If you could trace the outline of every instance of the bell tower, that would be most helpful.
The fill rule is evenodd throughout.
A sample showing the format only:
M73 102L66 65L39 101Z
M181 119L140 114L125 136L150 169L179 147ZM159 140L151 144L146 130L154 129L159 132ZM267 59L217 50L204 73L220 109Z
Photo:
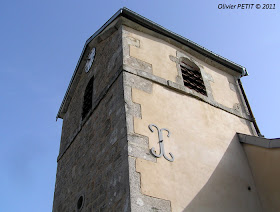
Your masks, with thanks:
M63 124L57 170L53 207L53 212L74 211L125 211L142 212L151 211L171 211L175 212L188 211L259 211L280 207L276 201L266 199L279 184L275 177L274 187L264 183L257 160L258 156L271 157L263 148L266 141L261 135L244 92L240 78L247 75L246 69L192 42L123 7L87 40L56 118L63 118ZM274 154L280 159L279 144L277 139L272 141ZM280 172L279 168L273 167Z

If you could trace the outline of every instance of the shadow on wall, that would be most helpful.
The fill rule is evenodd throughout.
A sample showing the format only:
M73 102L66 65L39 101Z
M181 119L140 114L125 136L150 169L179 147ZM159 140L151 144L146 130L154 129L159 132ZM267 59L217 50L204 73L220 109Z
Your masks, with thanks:
M186 212L194 212L211 211L216 212L220 211L233 212L248 212L252 211L253 212L262 211L261 206L255 185L245 153L241 144L240 143L237 135L235 135L219 163L207 182L183 211Z

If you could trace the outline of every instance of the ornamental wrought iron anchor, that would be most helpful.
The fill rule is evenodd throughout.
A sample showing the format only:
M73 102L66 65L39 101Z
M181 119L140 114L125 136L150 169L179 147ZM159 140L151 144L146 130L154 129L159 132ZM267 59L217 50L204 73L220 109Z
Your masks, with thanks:
M155 149L154 147L151 148L151 152L155 157L160 158L162 156L167 160L171 162L175 161L174 160L174 157L172 153L170 151L169 156L170 154L171 158L168 158L165 153L163 139L162 131L166 131L168 133L167 136L168 137L170 137L170 133L171 134L169 130L165 128L163 128L159 129L156 124L151 124L148 126L151 132L153 132L155 131L151 128L153 127L157 129L158 133L159 143L160 149L160 153L158 154L156 154Z

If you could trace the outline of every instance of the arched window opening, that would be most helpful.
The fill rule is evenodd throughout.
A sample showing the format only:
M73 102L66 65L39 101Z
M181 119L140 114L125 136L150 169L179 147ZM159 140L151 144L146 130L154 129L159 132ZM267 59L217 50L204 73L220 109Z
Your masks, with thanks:
M93 88L93 82L94 78L92 77L88 83L85 90L83 104L82 115L82 119L84 119L87 115L91 109L92 108L92 104Z
M186 58L182 58L180 63L180 67L182 74L183 82L185 86L198 92L206 96L207 96L206 88L205 87L201 73L199 67L194 63Z

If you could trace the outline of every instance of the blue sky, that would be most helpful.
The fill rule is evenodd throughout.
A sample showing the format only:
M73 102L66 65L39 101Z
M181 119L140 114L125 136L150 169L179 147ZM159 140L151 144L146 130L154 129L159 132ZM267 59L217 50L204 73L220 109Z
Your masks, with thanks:
M51 211L52 206L56 169L56 158L58 154L62 121L55 121L56 115L86 40L97 30L119 9L124 6L173 31L247 68L250 76L242 78L243 85L262 134L269 138L280 137L279 122L280 117L278 109L280 104L279 95L280 87L279 83L280 74L279 70L280 42L280 2L273 0L259 0L258 3L276 3L276 10L218 10L218 4L257 3L253 0L241 0L237 1L227 0L203 0L191 1L181 0L167 1L163 0L137 1L133 0L111 1L68 0L52 1L29 1L10 0L1 2L0 13L0 49L0 86L1 90L0 101L0 132L1 152L0 156L1 174L0 211L43 212Z

